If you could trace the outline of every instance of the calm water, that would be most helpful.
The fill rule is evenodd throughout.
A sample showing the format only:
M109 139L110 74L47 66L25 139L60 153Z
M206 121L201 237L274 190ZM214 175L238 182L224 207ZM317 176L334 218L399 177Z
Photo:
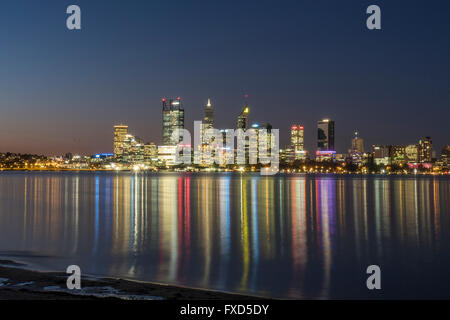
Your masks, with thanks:
M64 270L70 264L78 264L84 273L111 276L274 297L302 298L450 298L450 181L449 177L323 176L295 175L264 177L257 175L219 174L54 173L15 173L1 172L0 180L0 255L31 263L43 269ZM366 290L366 267L372 264L380 265L382 273L382 291L376 292Z

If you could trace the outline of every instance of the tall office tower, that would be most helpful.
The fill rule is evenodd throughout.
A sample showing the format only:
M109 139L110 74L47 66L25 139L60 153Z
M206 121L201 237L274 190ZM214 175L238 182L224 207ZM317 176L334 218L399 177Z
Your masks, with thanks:
M210 99L208 99L208 101L205 107L204 112L204 117L202 123L204 127L204 129L209 129L213 128L214 122L214 112Z
M252 148L253 156L258 159L262 159L264 155L266 158L271 156L272 149L274 146L274 142L275 138L272 132L272 125L269 123L255 123L250 127L255 130L256 135L257 139L257 144L255 148ZM265 150L262 150L261 147L265 148Z
M182 141L182 137L172 138L172 134L175 130L180 129L184 129L184 110L180 96L176 100L170 99L168 104L165 98L162 99L162 106L163 136L163 145L176 145Z
M359 133L357 131L354 133L355 135L352 140L352 145L351 149L352 153L356 153L355 152L363 154L364 152L364 143L363 139L359 137Z
M430 137L424 137L426 138L420 140L419 143L419 162L424 163L431 163L432 161L432 141Z
M248 120L249 112L250 110L248 105L246 103L243 109L239 115L237 121L237 129L242 129L245 131L247 128L248 130Z
M204 110L204 116L201 125L201 144L198 151L193 151L199 154L197 157L200 156L200 160L202 164L209 163L211 162L215 155L213 154L214 148L210 147L213 145L210 141L212 142L213 138L208 139L208 137L205 137L205 134L208 129L213 129L214 121L214 111L210 100L209 98ZM207 158L206 155L210 155Z
M294 151L295 155L295 160L303 159L304 155L304 145L303 143L304 139L303 130L303 126L301 125L293 125L291 128L291 146Z
M114 153L114 158L119 159L121 159L123 155L124 151L124 145L128 131L128 126L126 125L118 125L114 126L114 147L113 145Z
M214 116L214 111L212 107L210 99L208 99L208 101L205 107L204 112L204 117L201 124L201 134L202 140L204 140L203 138L206 130L208 129L212 129L214 124L214 119L213 114ZM202 144L203 146L203 141Z
M335 146L334 142L335 138L335 125L334 121L327 119L323 119L325 120L318 121L318 150L321 151L333 151L335 150Z

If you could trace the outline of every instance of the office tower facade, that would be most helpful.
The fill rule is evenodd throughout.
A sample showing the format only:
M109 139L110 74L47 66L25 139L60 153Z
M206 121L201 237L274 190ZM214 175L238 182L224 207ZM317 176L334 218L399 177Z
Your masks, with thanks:
M424 137L426 138L420 140L419 143L419 162L422 163L431 163L432 161L432 141L430 137Z
M418 163L419 161L419 149L418 145L414 145L409 145L405 147L406 162L409 163Z
M243 129L244 131L248 129L248 120L250 109L248 105L246 104L239 115L237 121L237 129Z
M113 148L114 152L114 158L119 159L121 158L124 152L124 145L126 137L128 133L128 126L126 125L118 125L114 126L114 144Z
M355 131L354 136L352 139L351 144L351 148L349 152L350 157L353 164L360 164L363 162L364 146L363 139L359 137L359 135L357 131Z
M364 142L363 140L359 135L358 131L355 131L354 136L351 143L351 151L353 152L357 152L363 154L364 152Z
M390 148L389 146L377 145L373 145L373 157L375 164L379 165L383 164L384 165L389 165L390 163Z
M253 154L251 156L258 159L267 159L264 157L270 157L272 149L274 145L274 140L275 140L274 136L272 132L272 125L269 123L255 123L251 125L251 129L255 130L257 144L255 148L249 148ZM265 147L265 150L261 149Z
M443 149L441 153L440 160L441 161L443 170L449 170L450 166L450 145L446 145Z
M294 160L302 160L306 159L306 154L304 148L304 127L301 125L294 125L292 126L291 127L291 146L288 148L293 150L294 156Z
M214 111L210 99L208 99L207 103L204 109L204 117L202 123L205 130L208 129L210 129L214 127Z
M335 149L335 125L334 121L327 119L323 119L325 120L318 121L318 151L334 151Z
M170 99L168 102L164 97L162 100L162 114L163 130L162 134L163 136L163 145L176 145L183 140L181 136L176 138L172 137L174 131L184 129L184 109L182 103L181 98L178 97L177 99Z
M390 164L397 165L402 165L406 163L407 162L406 153L406 147L402 145L390 145L389 148Z

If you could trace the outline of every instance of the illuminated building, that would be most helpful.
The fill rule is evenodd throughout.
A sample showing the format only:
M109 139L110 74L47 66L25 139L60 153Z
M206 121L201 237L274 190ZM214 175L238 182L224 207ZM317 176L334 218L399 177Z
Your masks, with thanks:
M284 149L280 149L280 161L283 162L289 163L293 163L295 159L295 151L290 144L288 147L287 145Z
M237 129L241 129L245 132L248 128L249 124L248 122L248 118L250 110L248 105L247 102L238 117L237 122ZM244 146L245 154L245 162L249 164L249 140L245 138L245 148ZM243 132L239 133L238 134L238 139L242 139L239 136Z
M144 163L144 144L143 140L128 133L125 137L124 146L124 150L121 161L125 163L132 164Z
M380 165L389 165L390 163L390 150L389 146L375 145L373 145L373 157L375 164Z
M391 145L393 146L389 146L389 150L390 162L392 164L398 165L402 165L406 163L406 157L405 146L399 145Z
M432 141L430 137L424 137L426 138L420 140L419 143L419 162L422 163L431 163L432 161Z
M443 150L442 150L440 159L441 165L443 170L449 170L450 166L450 145L446 145Z
M158 146L158 160L162 165L171 166L175 165L176 163L176 159L178 148L177 146L173 146L169 145L170 146Z
M304 149L304 127L301 125L294 125L292 126L291 127L291 147L294 151L294 160L302 160L306 159L306 153Z
M419 149L418 145L409 145L405 147L406 162L409 163L418 163L419 161Z
M360 164L363 162L364 148L364 144L363 139L358 136L358 132L356 130L352 139L351 144L351 148L349 151L349 155L353 164Z
M214 112L210 99L208 99L208 101L205 107L204 112L204 117L202 123L202 129L204 130L208 129L212 129L214 125Z
M144 145L144 163L148 165L150 165L155 164L158 160L158 150L157 146L153 143L149 143Z
M257 138L257 148L248 148L253 150L249 151L255 153L252 155L258 159L262 159L265 156L270 157L274 141L274 137L272 131L272 125L269 123L255 123L250 127L256 132ZM266 150L266 154L262 153L261 146L265 146Z
M118 125L114 126L114 144L113 148L114 156L115 158L119 159L122 157L124 150L124 144L126 136L128 133L128 126L126 125Z
M316 161L320 162L325 161L334 161L336 158L336 151L332 150L317 150L316 153Z
M364 152L364 143L363 139L358 136L359 133L356 130L355 135L352 140L352 145L351 149L353 152L357 152L363 154Z
M179 129L184 129L184 110L180 96L176 100L170 99L167 104L167 101L164 97L162 100L162 110L163 132L163 145L176 145L182 141L182 137L174 138L172 137L172 133Z
M238 117L237 124L237 129L242 129L245 131L247 128L248 130L248 120L249 112L250 110L248 105L246 104L241 112Z
M200 154L201 164L207 163L212 159L205 159L207 153L210 157L214 157L214 149L210 143L214 141L213 137L211 141L205 137L205 134L208 129L214 129L214 111L210 99L208 99L207 103L204 110L204 116L201 125L201 137Z
M321 151L334 151L335 149L335 125L334 121L327 119L323 119L325 120L318 121L318 150Z

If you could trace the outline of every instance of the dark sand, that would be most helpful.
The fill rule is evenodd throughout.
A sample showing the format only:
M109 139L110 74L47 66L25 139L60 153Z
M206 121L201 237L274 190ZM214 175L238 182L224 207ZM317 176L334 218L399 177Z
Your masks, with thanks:
M27 266L8 260L0 260L0 300L74 300L121 299L180 300L207 300L214 299L225 300L258 299L255 297L213 291L180 287L108 278L99 278L81 277L81 290L67 290L66 283L69 274L58 272L40 272L23 269Z

